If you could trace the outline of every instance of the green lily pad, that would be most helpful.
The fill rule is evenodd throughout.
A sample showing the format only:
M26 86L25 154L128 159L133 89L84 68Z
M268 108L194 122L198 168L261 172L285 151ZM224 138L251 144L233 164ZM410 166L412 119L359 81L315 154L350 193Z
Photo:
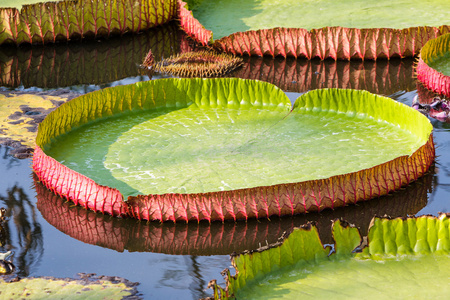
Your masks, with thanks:
M288 98L281 90L267 83L236 79L168 79L118 87L88 94L62 107L43 122L38 134L37 143L46 153L69 168L54 174L48 174L46 160L40 161L41 151L35 157L35 172L44 182L56 184L59 177L74 171L93 180L99 185L113 187L130 200L129 204L141 212L154 195L165 195L169 198L175 192L180 205L188 205L191 200L182 198L208 193L219 193L205 196L213 201L213 210L220 208L219 218L231 218L222 209L235 209L219 199L242 199L249 197L258 204L245 201L249 205L242 214L246 217L263 213L253 205L266 205L266 215L302 212L326 207L375 197L396 189L424 173L431 163L434 156L430 135L432 128L428 120L419 113L395 101L362 91L329 89L312 91L300 97L292 109ZM364 175L355 175L360 171L397 163L405 165L379 172L373 170ZM261 192L261 186L273 189L293 188L293 191L267 191L271 196L262 198L253 193ZM77 183L69 181L60 193L75 192ZM354 183L344 177L348 174L365 178ZM276 193L287 194L293 193L293 198L276 197ZM197 205L182 208L187 211L202 209ZM386 171L397 180L385 181ZM147 199L132 198L143 194L150 195ZM232 218L243 218L235 212L230 212ZM305 183L306 187L295 187L293 183ZM407 162L408 159L420 159L420 163ZM310 181L317 190L308 191ZM331 180L332 183L314 183L321 180ZM85 191L90 195L99 193ZM144 219L153 219L145 214ZM271 203L273 197L278 204Z
M316 57L323 59L327 58L348 60L353 59L372 59L400 57L414 57L428 40L449 32L447 13L450 4L437 0L429 1L425 5L420 1L392 1L382 0L375 3L361 0L351 1L333 1L329 0L313 1L295 1L291 0L265 1L224 1L206 0L204 1L195 1L193 15L181 5L180 13L181 27L194 39L203 44L211 43L213 32L217 38L213 46L220 51L241 55L262 56L304 57L308 59Z
M357 229L347 225L343 227L339 221L334 224L333 233L335 240L335 252L328 256L329 249L324 248L317 234L315 226L296 230L280 244L252 253L246 253L232 257L232 263L236 270L236 276L231 276L229 270L226 275L227 289L222 289L213 280L211 284L215 290L215 299L226 299L230 298L245 299L291 299L299 297L307 299L340 299L359 298L362 294L366 299L405 298L413 297L442 299L450 290L448 283L450 260L449 217L443 214L438 218L428 216L404 219L386 219L374 218L368 237L368 246L360 253L352 253L352 249L360 245L361 239Z
M417 75L417 79L423 83L429 90L450 97L450 34L446 34L434 39L428 41L420 51L420 58L416 68Z
M101 38L131 32L137 32L166 23L175 17L178 3L174 0L138 0L117 2L105 0L80 0L48 1L22 0L18 2L8 0L0 4L0 44L20 44L24 43L37 44L50 43L88 38ZM12 2L16 3L11 7Z
M298 109L289 114L290 104L283 94L282 110L252 108L227 109L210 107L199 108L195 103L184 109L148 111L139 114L131 112L114 119L107 119L71 132L52 143L46 153L72 169L89 177L100 184L118 188L125 197L141 194L200 193L248 188L320 179L365 169L404 155L410 155L426 141L394 125L376 121L369 117L326 112L309 111Z
M29 5L46 2L45 0L3 0L0 6L0 7L7 8L16 8L19 10L25 5ZM50 2L55 2L64 1L66 0L53 0Z
M336 26L351 28L395 28L399 29L420 26L439 26L448 23L448 13L450 9L450 2L438 0L424 2L419 0L411 1L397 1L381 0L377 2L361 0L346 1L324 0L315 1L309 0L264 0L260 1L248 0L232 0L226 1L204 0L195 2L192 8L194 16L208 29L212 31L216 40L234 33L251 30L268 29L277 27L315 29Z

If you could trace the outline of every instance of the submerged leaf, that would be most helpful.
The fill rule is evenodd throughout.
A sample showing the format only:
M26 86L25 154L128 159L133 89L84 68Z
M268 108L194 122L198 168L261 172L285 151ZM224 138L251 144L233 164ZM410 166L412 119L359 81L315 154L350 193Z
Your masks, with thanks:
M354 291L368 299L416 297L423 298L441 298L449 292L448 278L450 263L449 257L450 253L450 221L448 215L443 214L438 218L428 216L400 219L373 218L373 224L369 230L368 245L362 253L351 254L350 250L354 245L358 245L361 239L355 228L341 226L339 222L334 224L333 232L336 240L335 247L336 253L324 258L322 245L320 241L309 239L314 228L306 230L301 228L296 230L280 244L261 252L245 253L232 257L232 264L236 269L236 275L232 276L228 270L226 274L227 287L223 289L216 284L212 283L217 298L260 299L270 299L277 298L292 299L297 297L317 299L339 299L358 298ZM307 248L315 249L316 256L304 253L287 263L284 268L279 268L278 255L282 247L289 249L285 256L293 257L297 249ZM268 266L264 269L259 268L260 264ZM256 257L264 257L260 262Z
M2 92L0 95L0 144L6 144L16 148L20 148L16 154L23 157L32 152L32 148L35 144L36 133L38 125L45 117L51 111L67 100L67 97L54 96L50 95L52 93L45 94L13 92Z
M86 299L122 299L128 297L140 298L136 296L137 292L135 284L123 279L116 277L96 276L80 274L81 279L70 279L66 278L62 279L49 277L24 278L16 281L6 282L3 280L0 281L0 292L3 299L16 299L20 297L22 299L77 299L81 298Z

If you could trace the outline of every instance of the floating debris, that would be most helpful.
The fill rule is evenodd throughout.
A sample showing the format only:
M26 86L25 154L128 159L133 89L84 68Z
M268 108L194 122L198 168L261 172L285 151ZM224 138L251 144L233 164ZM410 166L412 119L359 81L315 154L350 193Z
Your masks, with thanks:
M450 103L444 98L438 97L434 97L430 104L426 104L420 103L417 96L413 99L412 108L417 110L424 114L443 122L446 122L449 117L450 111Z
M152 74L154 72L169 74L180 77L204 77L208 78L213 77L220 77L243 65L243 59L230 54L218 53L206 50L187 52L172 56L159 62L155 63L152 51L150 50L143 62L143 66L148 68Z

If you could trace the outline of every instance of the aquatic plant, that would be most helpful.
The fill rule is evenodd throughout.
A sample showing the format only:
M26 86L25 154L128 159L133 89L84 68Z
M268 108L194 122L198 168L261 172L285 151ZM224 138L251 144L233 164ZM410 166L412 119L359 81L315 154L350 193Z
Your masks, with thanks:
M434 158L434 147L431 134L432 127L428 120L415 110L389 99L362 91L329 89L312 91L299 97L293 109L287 96L275 86L261 82L237 79L163 79L106 89L81 96L63 105L52 113L40 124L33 159L33 171L48 188L74 202L92 210L117 216L131 216L138 219L167 221L234 220L253 218L264 218L274 215L290 215L338 207L387 194L415 180L427 172ZM351 138L348 134L368 138L365 142ZM324 121L328 123L327 131L323 132ZM172 130L160 130L168 125ZM98 133L108 131L108 135Z
M74 40L88 38L108 37L112 35L121 35L127 32L138 32L156 26L161 25L175 18L177 13L177 0L123 0L119 1L111 0L62 0L62 1L38 3L16 7L0 7L0 44L17 44L28 43L32 44ZM30 4L37 2L30 0Z
M353 293L363 294L370 299L406 297L410 295L416 297L439 297L448 292L449 288L447 281L450 249L450 214L441 214L438 218L431 216L392 219L375 217L370 225L367 240L361 236L356 228L344 221L336 220L333 225L334 248L326 247L320 240L317 229L312 223L297 229L278 243L263 247L255 251L246 252L231 256L232 265L236 270L236 275L232 275L228 269L223 272L226 282L226 288L221 288L214 279L209 285L214 289L214 299L271 299L282 296L286 298L302 295L302 298L327 299L331 296L335 299L345 299L356 297Z
M233 55L213 52L207 50L187 52L171 56L155 63L152 51L150 49L142 65L148 69L152 73L154 72L170 74L179 77L200 77L204 78L215 77L220 77L234 70L243 64L242 58Z
M420 57L416 67L417 79L423 83L427 88L434 92L450 97L450 34L446 34L435 39L428 41L423 47L420 52Z
M420 1L396 2L384 0L375 4L365 1L349 2L324 0L311 2L283 1L226 1L207 0L195 3L193 15L186 13L187 25L181 22L182 28L196 40L204 44L211 43L211 32L203 28L200 23L212 31L217 38L212 44L215 49L237 55L276 56L291 57L346 59L372 59L400 57L412 57L418 54L421 47L429 40L450 31L447 13L450 8L449 3L436 0L423 5ZM200 22L193 21L194 15ZM407 7L420 8L408 10Z

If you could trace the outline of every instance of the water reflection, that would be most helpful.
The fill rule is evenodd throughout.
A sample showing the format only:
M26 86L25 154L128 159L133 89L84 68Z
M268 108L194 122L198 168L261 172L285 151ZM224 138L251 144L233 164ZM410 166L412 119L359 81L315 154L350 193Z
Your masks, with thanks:
M43 242L43 236L41 226L37 220L37 211L25 192L20 186L15 185L11 188L6 190L6 195L0 194L0 202L1 206L5 207L7 212L6 215L9 216L9 220L3 223L4 231L2 234L0 252L5 252L10 250L14 251L14 260L13 262L16 266L16 274L24 278L37 269L41 260L44 251Z
M190 51L190 45L176 22L172 22L164 26L159 27L137 34L103 40L89 41L81 43L65 43L52 45L40 46L0 47L0 86L15 88L21 86L25 87L54 88L94 84L98 85L110 83L124 78L142 75L138 66L142 61L151 47L156 59L160 59L181 52Z
M373 93L388 95L392 94L400 90L410 91L415 89L415 81L412 80L414 73L414 59L399 59L368 61L346 61L293 59L244 57L245 63L241 68L231 74L230 76L251 79L256 79L269 82L276 85L285 91L296 92L305 92L309 90L323 88L342 88L363 89Z
M54 194L39 183L35 181L38 202L37 207L48 222L62 232L74 238L83 242L108 248L121 252L127 250L131 252L154 252L170 254L209 255L219 255L251 249L255 249L264 245L276 242L283 232L289 232L294 228L311 221L317 221L321 239L326 243L332 243L330 227L331 221L336 218L342 218L354 224L361 229L361 234L366 235L368 226L374 215L388 215L394 217L413 215L427 205L427 193L432 191L434 177L432 171L426 175L403 189L387 196L334 210L326 210L321 213L317 213L283 218L276 217L269 220L250 220L246 222L214 222L210 224L206 222L183 224L185 223L159 223L153 222L147 223L129 219L121 219L103 215L78 207Z

